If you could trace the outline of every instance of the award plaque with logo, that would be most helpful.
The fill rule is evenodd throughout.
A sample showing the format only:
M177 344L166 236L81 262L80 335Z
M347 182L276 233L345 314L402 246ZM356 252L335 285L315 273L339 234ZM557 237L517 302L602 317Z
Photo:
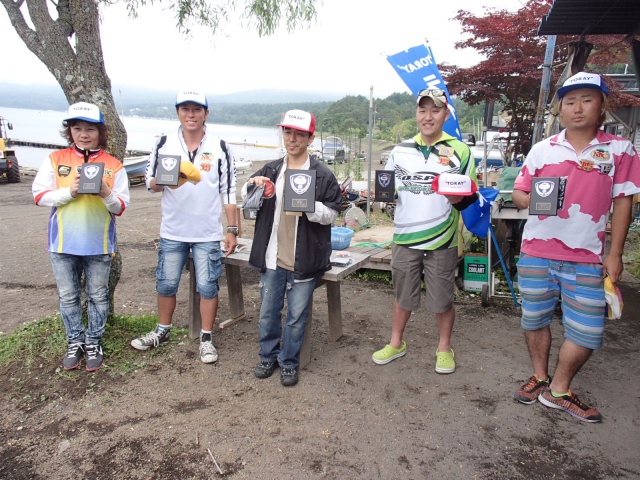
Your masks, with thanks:
M541 177L532 179L532 187L530 197L529 215L538 215L553 216L557 215L560 197L561 181L560 177ZM562 185L564 188L564 181Z
M283 210L286 212L315 212L315 196L316 174L316 170L303 170L287 169L285 172L285 185Z
M393 170L375 170L374 201L379 202L384 202L386 203L393 202L395 198L395 176Z
M156 174L156 185L173 186L177 186L179 182L180 167L181 159L180 155L174 155L160 154L158 158L158 162Z
M99 194L102 186L102 181L104 170L104 163L84 163L80 168L80 181L78 189L78 194Z

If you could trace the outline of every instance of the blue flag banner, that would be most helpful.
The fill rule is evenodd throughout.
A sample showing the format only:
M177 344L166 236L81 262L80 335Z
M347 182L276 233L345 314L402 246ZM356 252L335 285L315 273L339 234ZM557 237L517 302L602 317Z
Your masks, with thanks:
M489 227L491 223L491 207L500 191L492 188L480 188L478 191L478 199L472 204L462 211L461 214L464 224L468 231L472 233L478 237L483 239L487 237Z
M431 49L428 45L422 44L392 55L387 56L388 61L411 91L416 98L419 91L428 88L438 88L445 91L448 101L449 109L451 113L449 118L445 123L443 127L444 131L453 136L461 140L461 134L454 106L448 91L433 56Z

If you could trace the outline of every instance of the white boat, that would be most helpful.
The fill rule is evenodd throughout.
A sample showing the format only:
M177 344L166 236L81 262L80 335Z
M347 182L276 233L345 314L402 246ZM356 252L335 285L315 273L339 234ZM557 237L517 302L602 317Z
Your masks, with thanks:
M140 156L126 157L123 163L128 176L131 177L144 175L149 157L148 155ZM236 160L235 166L238 173L244 173L252 168L252 161L241 158Z
M139 176L144 175L147 163L149 156L147 155L142 155L144 156L125 157L123 163L128 176L130 177L135 176Z
M238 173L245 173L246 170L250 170L252 167L252 161L250 160L246 160L243 158L238 158L235 163L236 171Z

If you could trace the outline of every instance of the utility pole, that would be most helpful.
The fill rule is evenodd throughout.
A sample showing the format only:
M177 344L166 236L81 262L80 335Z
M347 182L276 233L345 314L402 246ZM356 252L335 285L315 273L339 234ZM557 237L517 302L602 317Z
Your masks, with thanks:
M551 70L553 59L556 40L556 35L550 35L547 39L547 44L545 54L539 98L537 107L531 144L532 146L542 140L542 135L544 123L544 119L551 78Z
M369 225L370 219L370 200L372 196L371 187L371 176L372 154L372 146L373 124L373 86L370 86L370 94L369 117L369 142L368 155L369 161L368 165L367 190L368 194L367 199L367 222Z

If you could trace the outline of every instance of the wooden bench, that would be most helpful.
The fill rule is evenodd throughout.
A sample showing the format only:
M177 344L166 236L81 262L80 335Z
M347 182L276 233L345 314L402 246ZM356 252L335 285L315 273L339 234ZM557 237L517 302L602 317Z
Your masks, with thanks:
M328 309L329 335L330 340L336 342L342 335L341 280L351 273L356 271L368 263L370 255L366 252L350 251L351 264L345 267L338 267L334 266L321 277L317 283L315 289L326 284ZM249 267L249 256L252 240L248 239L238 238L240 251L222 258L225 269L228 296L227 300L230 310L230 318L218 324L219 328L224 328L246 318L241 271L241 267ZM190 290L189 299L189 334L191 338L198 338L201 328L201 319L199 307L200 297L196 290L196 281L193 261L190 257L186 267L190 275L189 286ZM300 356L300 368L304 368L309 362L311 358L311 339L313 303L313 298L302 348ZM332 257L338 253L334 250Z
M360 268L364 268L378 270L391 271L391 260L392 252L390 248L385 248L370 246L357 246L353 247L349 247L348 251L368 255L368 262Z

